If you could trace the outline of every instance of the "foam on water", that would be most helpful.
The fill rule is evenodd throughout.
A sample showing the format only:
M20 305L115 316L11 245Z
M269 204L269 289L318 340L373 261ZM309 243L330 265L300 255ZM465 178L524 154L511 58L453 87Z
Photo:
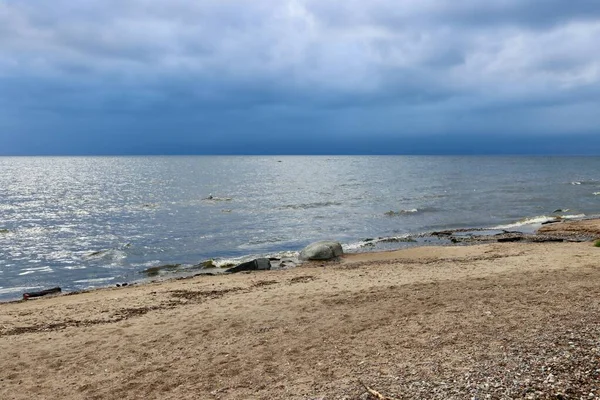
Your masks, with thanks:
M571 185L577 185L575 186L584 185L596 185L600 184L600 181L594 180L576 180L578 181L573 181L572 180Z
M10 294L19 292L23 291L27 291L33 289L39 289L42 287L40 286L22 286L20 287L0 288L0 294Z
M363 240L355 242L342 244L343 250L350 253L364 251L368 247L372 247L382 243L409 243L413 242L411 234L403 234L405 235L383 237L373 238Z
M97 278L89 279L77 280L73 282L76 283L85 283L90 284L95 283L93 284L107 282L111 281L115 279L115 277L108 277L106 278Z
M514 229L525 227L534 227L541 226L543 223L557 220L566 220L581 219L587 216L584 214L578 214L574 215L570 215L552 216L545 215L526 218L520 220L513 223L502 225L495 226L490 228L491 229L505 230Z
M21 276L33 274L38 273L50 273L54 271L51 267L47 266L43 266L45 267L35 267L25 268L21 270L21 272L17 275Z
M402 210L399 211L400 214L407 214L418 213L419 211L419 209L415 208L412 209Z

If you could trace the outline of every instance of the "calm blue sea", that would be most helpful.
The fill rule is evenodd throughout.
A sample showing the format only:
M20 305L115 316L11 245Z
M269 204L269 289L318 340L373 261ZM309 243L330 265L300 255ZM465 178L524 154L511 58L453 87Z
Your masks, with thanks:
M211 258L224 262L258 255L291 254L311 242L322 239L336 239L343 243L348 251L362 251L361 242L365 238L396 237L458 227L522 229L534 228L554 213L570 217L593 216L600 213L600 157L427 157L423 156L259 157L190 156L184 157L0 157L0 299L17 298L25 290L55 286L75 290L144 278L140 271L155 266L178 263L190 266Z

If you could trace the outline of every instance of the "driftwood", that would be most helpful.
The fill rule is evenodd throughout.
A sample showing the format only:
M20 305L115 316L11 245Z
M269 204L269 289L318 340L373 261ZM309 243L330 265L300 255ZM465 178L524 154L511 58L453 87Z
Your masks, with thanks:
M369 394L379 400L394 400L394 399L383 395L377 391L369 387L365 384L362 382L359 383L366 389Z
M59 293L61 292L61 288L60 287L56 287L54 288L48 289L40 291L34 292L28 292L23 294L23 299L26 300L30 298L39 297L51 294Z

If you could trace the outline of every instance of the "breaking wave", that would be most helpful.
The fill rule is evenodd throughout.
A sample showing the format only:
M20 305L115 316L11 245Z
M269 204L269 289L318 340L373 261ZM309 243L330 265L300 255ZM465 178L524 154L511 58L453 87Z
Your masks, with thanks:
M502 230L513 229L522 227L527 226L535 226L540 225L547 222L561 220L565 220L580 219L585 217L585 214L578 214L574 215L550 216L545 215L526 218L522 219L513 223L502 225L495 226L489 229L498 229Z
M600 185L600 181L594 180L583 180L581 181L573 181L569 183L572 185Z
M409 234L404 234L406 235L372 238L365 239L360 241L346 244L342 244L343 250L349 252L359 252L364 250L370 247L374 247L381 243L411 243L415 242L413 235Z

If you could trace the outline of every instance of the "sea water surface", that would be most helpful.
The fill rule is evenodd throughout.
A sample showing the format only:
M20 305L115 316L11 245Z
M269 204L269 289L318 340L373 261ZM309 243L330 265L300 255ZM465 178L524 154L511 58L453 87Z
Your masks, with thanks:
M311 242L325 238L342 241L347 251L362 251L361 240L375 237L395 237L460 227L519 229L535 227L553 215L561 215L569 218L600 215L600 157L477 157L371 156L179 156L171 157L0 157L0 299L18 298L22 291L57 286L67 290L76 290L141 279L146 268L168 264L194 265L204 260L236 261L259 255L292 254Z

